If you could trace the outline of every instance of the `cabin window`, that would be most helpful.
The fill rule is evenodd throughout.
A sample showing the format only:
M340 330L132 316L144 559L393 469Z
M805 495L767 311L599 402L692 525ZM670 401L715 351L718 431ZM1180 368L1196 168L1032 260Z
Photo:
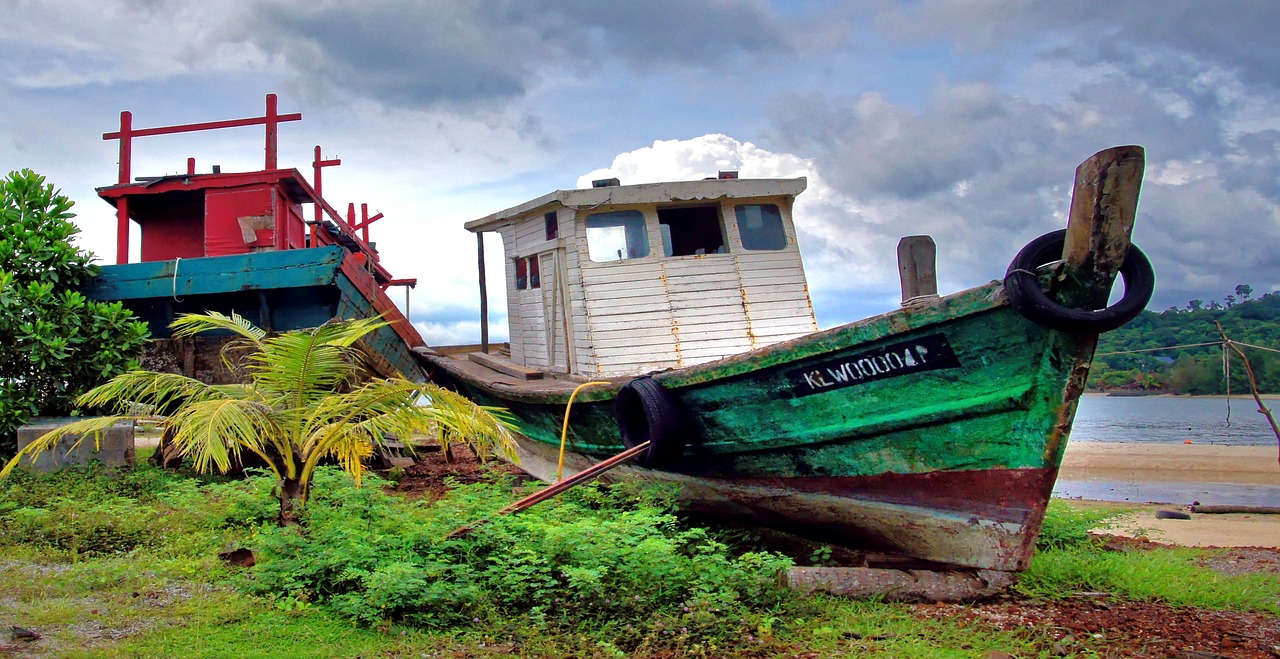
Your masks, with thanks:
M515 258L516 281L516 290L523 290L527 288L528 284L527 275L526 260L523 258Z
M648 238L643 215L640 211L629 210L595 213L585 220L586 234L590 259L595 262L605 262L645 257L649 254Z
M658 215L663 241L664 252L665 256L681 256L723 253L727 251L718 206L699 206L658 209Z
M780 213L778 207L772 204L749 204L736 206L735 211L738 229L744 248L748 250L781 250L786 247L787 242Z
M540 288L540 273L539 256L532 256L528 258L529 282L529 288Z
M558 239L558 222L557 213L553 211L544 214L545 236L547 241Z

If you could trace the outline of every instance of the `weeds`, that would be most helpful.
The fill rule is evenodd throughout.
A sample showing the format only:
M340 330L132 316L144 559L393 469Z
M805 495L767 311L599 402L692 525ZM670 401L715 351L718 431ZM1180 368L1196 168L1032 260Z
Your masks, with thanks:
M377 478L358 489L334 470L321 470L304 529L276 529L272 477L257 473L227 483L139 468L110 479L91 471L17 477L0 490L0 622L40 629L44 651L55 656L593 656L779 656L803 651L813 656L982 656L993 651L1033 657L1046 650L1025 632L998 632L948 619L924 619L907 606L820 596L798 598L777 586L777 575L790 564L752 530L708 530L677 519L671 489L586 486L516 516L493 519L462 538L447 538L451 531L490 515L517 496L510 481L455 486L441 502L425 503L388 495ZM1276 612L1280 589L1267 574L1226 578L1194 564L1194 550L1116 553L1102 550L1088 533L1118 511L1084 510L1055 501L1045 521L1040 550L1018 589L1031 597L1051 599L1083 590L1108 591L1119 597L1160 599L1174 605ZM259 564L248 570L223 565L216 554L238 546L252 549ZM806 545L797 557L819 563L837 560L830 547Z

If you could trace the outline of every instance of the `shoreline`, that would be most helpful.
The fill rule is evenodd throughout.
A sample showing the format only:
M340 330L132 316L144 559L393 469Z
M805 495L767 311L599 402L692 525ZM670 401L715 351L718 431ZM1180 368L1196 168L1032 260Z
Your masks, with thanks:
M1280 547L1280 514L1237 513L1225 514L1192 513L1189 504L1196 500L1218 505L1235 496L1235 503L1280 507L1280 465L1277 461L1277 447L1200 444L1095 442L1068 442L1054 495L1076 507L1121 509L1130 511L1110 524L1094 531L1130 537L1146 537L1156 541L1191 547ZM1186 513L1191 519L1163 519L1155 516L1160 510Z
M1068 442L1059 475L1059 479L1075 481L1121 481L1199 483L1225 483L1245 485L1270 485L1280 487L1280 450L1275 446L1256 446L1213 444L1186 444L1147 442Z
M1159 392L1155 393L1113 394L1113 392L1103 391L1085 391L1081 396L1098 397L1131 398L1168 398L1191 399L1225 399L1254 401L1253 395L1249 393L1233 393L1229 396L1225 394L1187 394ZM1280 401L1280 393L1263 393L1258 396L1264 400L1273 400Z

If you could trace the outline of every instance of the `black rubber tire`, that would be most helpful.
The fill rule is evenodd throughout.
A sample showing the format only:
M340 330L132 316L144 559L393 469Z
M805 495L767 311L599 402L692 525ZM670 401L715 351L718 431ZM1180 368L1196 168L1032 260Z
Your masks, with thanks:
M648 451L637 460L640 464L647 467L658 467L670 464L683 455L685 446L681 436L681 416L680 409L669 392L649 376L632 379L619 389L615 402L615 416L623 443L628 449L647 441L651 442Z
M1116 304L1101 310L1075 309L1058 304L1043 291L1033 273L1038 266L1060 259L1065 241L1066 229L1061 229L1043 235L1031 241L1016 256L1006 272L1004 284L1011 305L1022 315L1033 322L1051 329L1074 334L1096 334L1116 329L1136 317L1146 306L1154 292L1155 276L1149 260L1136 245L1130 245L1120 271L1125 283L1125 294Z

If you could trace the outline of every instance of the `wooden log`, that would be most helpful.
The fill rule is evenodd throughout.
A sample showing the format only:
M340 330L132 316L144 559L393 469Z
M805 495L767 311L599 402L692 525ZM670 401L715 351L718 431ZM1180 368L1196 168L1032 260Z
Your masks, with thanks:
M1270 506L1251 506L1229 505L1195 505L1191 507L1192 512L1210 514L1227 514L1236 513L1259 514L1280 514L1280 507Z
M1078 278L1083 297L1079 302L1096 309L1105 307L1112 285L1128 251L1145 164L1145 153L1141 146L1130 145L1114 147L1098 152L1077 167L1063 256L1066 268L1063 276Z
M1011 572L988 570L910 570L875 568L797 567L787 571L787 583L792 589L805 593L821 592L856 598L880 597L890 601L956 602L979 600L996 595L1015 584L1018 576Z
M897 251L903 305L920 298L937 297L936 256L936 244L930 236L926 235L905 236L898 242Z

